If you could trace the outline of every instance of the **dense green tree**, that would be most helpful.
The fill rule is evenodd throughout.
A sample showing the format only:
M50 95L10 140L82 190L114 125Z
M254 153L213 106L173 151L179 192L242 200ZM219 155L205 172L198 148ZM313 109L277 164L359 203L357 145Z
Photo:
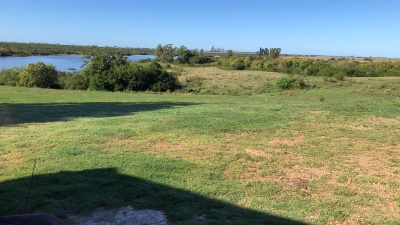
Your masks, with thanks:
M26 68L22 70L22 71L18 76L19 80L17 84L17 85L27 87L53 88L58 88L58 72L53 65L47 65L41 62L39 62L32 64L28 64Z
M177 60L179 63L186 64L190 63L191 58L197 55L195 51L192 51L188 49L183 44L182 46L177 49L176 48L176 53L178 57Z
M106 90L110 91L114 90L115 84L118 80L118 77L115 71L117 68L128 64L128 61L126 57L120 54L112 52L109 48L104 49L100 49L94 46L84 57L84 64L81 66L85 69L83 71L83 75L89 82L89 90Z
M84 65L83 76L88 81L88 86L89 90L112 91L147 91L145 90L158 91L175 90L180 88L177 78L163 69L161 65L156 62L146 63L137 63L129 62L124 56L107 51L103 49L94 49L86 57L85 55L86 61Z
M158 44L154 52L154 54L156 58L157 61L166 63L170 63L174 62L175 50L175 48L173 48L172 44L168 44L163 46L160 44Z

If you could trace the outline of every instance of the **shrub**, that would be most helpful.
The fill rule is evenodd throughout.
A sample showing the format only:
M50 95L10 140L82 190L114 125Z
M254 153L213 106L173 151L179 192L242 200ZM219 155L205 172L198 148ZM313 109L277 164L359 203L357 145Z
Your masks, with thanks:
M19 75L23 70L23 68L21 67L12 67L14 68L6 69L2 69L0 72L0 85L16 86L19 80Z
M75 72L73 73L67 73L59 77L61 87L64 89L73 90L87 90L89 86L89 80L84 77L81 72Z
M338 81L344 81L346 76L344 72L340 71L339 71L335 73L333 77Z
M261 60L254 60L251 64L251 69L256 69L254 70L262 69L263 67L263 61Z
M58 77L58 72L53 65L47 65L41 62L39 62L32 64L28 64L26 68L22 70L18 77L19 79L17 85L27 87L53 88L59 88Z
M307 87L303 77L301 76L289 76L285 77L279 78L276 84L278 88L286 90L293 89L303 89Z
M386 73L386 76L400 76L400 71L398 70L393 69L389 69Z
M90 79L89 86L89 90L100 91L109 91L113 90L110 83L108 82L106 77L101 76L101 75L98 74L94 76Z
M188 88L196 88L194 89L202 87L203 83L205 79L205 78L198 75L191 77L187 77L185 81L185 86Z
M175 75L164 70L161 65L154 61L147 64L141 63L129 63L123 55L113 54L107 52L97 51L93 51L90 55L86 56L87 60L85 64L87 66L82 73L82 81L89 81L89 83L81 83L87 85L90 90L109 91L173 91L180 88L180 85Z

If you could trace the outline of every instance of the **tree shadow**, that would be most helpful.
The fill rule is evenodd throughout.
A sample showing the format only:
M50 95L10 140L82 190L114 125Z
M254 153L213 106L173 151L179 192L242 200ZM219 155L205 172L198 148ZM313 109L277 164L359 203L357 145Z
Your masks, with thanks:
M118 173L116 168L103 168L72 172L61 171L57 173L34 175L27 213L44 212L51 213L64 220L67 215L79 213L80 214L88 213L102 207L119 207L125 205L130 205L137 209L151 209L164 211L169 221L173 223L186 224L280 224L303 225L303 223L236 206L232 204L209 198L187 191L149 181L139 178ZM23 213L31 177L26 177L0 183L0 216ZM207 219L200 222L192 219L201 215L205 215Z
M176 107L182 107L196 104L195 103L167 102L145 102L137 103L93 102L89 103L73 103L29 104L6 104L0 105L0 126L7 126L26 123L39 123L63 121L68 121L75 118L90 117L113 117L129 115L130 114L145 111L151 111Z

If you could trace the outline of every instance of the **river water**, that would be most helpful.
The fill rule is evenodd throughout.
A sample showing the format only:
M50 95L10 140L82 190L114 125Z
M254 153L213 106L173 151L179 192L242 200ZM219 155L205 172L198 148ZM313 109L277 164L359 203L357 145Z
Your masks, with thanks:
M18 57L12 56L0 57L0 70L4 68L11 68L17 66L25 66L30 63L42 62L46 64L51 64L55 66L57 70L66 72L72 70L70 69L80 70L83 63L82 55L51 55L47 56L36 56ZM146 59L148 58L153 59L156 57L153 55L132 55L127 57L129 61L138 61L142 59Z

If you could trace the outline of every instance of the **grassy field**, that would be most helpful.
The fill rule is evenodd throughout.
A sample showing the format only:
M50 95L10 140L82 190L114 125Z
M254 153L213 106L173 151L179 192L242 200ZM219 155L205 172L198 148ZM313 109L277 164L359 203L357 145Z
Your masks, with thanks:
M321 78L309 78L318 88L308 90L284 92L274 89L274 83L282 74L248 71L225 71L214 68L185 68L180 79L184 81L193 76L200 84L201 90L215 95L181 94L177 93L161 94L114 93L34 89L0 86L0 203L0 215L24 213L33 165L37 162L26 212L48 212L65 219L68 214L85 214L101 207L110 208L129 205L137 209L149 209L164 210L169 221L177 224L400 224L400 78L354 78L341 83L325 84Z

